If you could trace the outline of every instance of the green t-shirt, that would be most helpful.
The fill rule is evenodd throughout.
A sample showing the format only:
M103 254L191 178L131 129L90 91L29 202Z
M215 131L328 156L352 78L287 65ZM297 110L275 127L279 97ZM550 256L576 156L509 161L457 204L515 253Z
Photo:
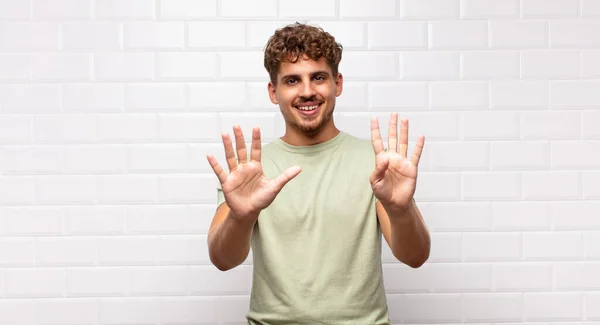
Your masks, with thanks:
M249 310L247 314L248 324L358 324L362 325L389 324L389 319L381 266L381 252L382 238L375 208L376 199L370 186L369 177L375 166L374 152L370 141L357 138L341 131L337 136L326 142L311 146L292 146L279 139L264 146L261 159L265 176L272 179L291 166L298 165L303 170L282 189L272 204L261 212L253 233L251 244L253 256L253 280ZM218 204L225 202L220 187L218 193Z

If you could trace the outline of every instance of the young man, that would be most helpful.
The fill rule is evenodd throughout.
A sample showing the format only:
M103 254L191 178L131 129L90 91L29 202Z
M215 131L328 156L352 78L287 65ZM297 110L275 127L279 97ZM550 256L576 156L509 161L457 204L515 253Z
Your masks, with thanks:
M247 320L249 324L390 324L382 275L381 250L382 234L397 259L412 267L419 267L428 259L430 248L429 232L413 199L417 177L417 168L424 143L424 136L419 136L413 155L407 158L408 120L402 119L398 141L398 115L393 113L390 120L388 149L384 148L377 119L371 119L371 141L359 139L336 128L333 119L336 97L342 94L343 76L337 71L343 49L331 35L316 27L296 23L277 30L267 43L264 62L270 77L268 91L271 101L279 106L286 123L285 135L261 148L260 129L253 129L251 147L247 149L240 126L234 126L235 150L228 134L222 135L229 173L224 170L211 154L207 158L220 182L218 191L219 205L209 230L208 243L211 262L223 272L244 262L252 246L253 254L253 284Z

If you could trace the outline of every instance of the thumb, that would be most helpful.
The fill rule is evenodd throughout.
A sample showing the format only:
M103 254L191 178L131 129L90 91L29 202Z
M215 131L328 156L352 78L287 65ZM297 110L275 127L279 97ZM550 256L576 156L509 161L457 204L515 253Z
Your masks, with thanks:
M301 168L298 166L294 166L287 169L280 175L272 181L273 189L275 193L279 193L281 190L287 183L301 172Z
M375 169L372 174L370 178L371 185L377 182L383 178L387 169L389 164L389 160L387 156L385 155L384 155L380 162L376 165Z

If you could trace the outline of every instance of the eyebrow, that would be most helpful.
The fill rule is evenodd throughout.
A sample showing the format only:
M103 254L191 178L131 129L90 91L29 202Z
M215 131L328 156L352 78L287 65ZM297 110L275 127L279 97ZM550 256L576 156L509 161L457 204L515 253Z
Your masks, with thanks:
M321 71L316 71L310 74L311 77L315 77L313 76L324 74L328 76L330 75L329 72L328 72L324 70L319 70ZM284 80L292 78L299 79L300 79L300 75L296 74L290 74L282 77L281 76L281 80Z

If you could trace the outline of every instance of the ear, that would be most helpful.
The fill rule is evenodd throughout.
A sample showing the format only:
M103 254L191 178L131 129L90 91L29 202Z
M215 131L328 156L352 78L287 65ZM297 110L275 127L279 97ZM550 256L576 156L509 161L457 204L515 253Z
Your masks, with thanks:
M278 100L276 96L276 86L271 82L273 81L269 81L268 85L267 89L268 88L269 97L272 103L277 105L278 104L279 104Z
M342 94L343 88L343 77L341 73L338 73L338 75L336 79L336 97L340 96Z

